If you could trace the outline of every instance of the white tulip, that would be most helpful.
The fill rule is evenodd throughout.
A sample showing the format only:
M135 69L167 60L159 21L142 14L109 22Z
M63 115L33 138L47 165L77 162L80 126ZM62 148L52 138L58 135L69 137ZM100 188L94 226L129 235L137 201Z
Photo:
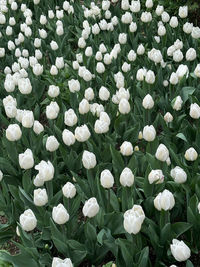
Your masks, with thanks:
M125 230L130 234L132 234L132 232L135 236L141 229L141 227L145 218L145 215L143 210L141 206L139 205L134 205L132 209L127 210L124 214L124 220L123 225Z
M127 141L124 141L120 147L120 151L122 155L127 156L129 156L133 154L133 147L131 143Z
M191 254L190 248L182 241L176 240L178 239L173 239L171 244L170 247L172 254L176 260L180 262L185 261L189 258L190 258Z
M175 182L180 184L186 182L187 178L187 174L186 173L181 167L177 166L175 168L171 170L170 174L172 178L173 178Z
M173 195L169 190L165 189L164 191L158 194L154 200L154 205L157 210L161 211L162 210L166 210L164 211L170 210L174 207L175 203L175 200Z
M104 188L109 188L113 187L114 182L114 178L111 172L107 169L101 172L100 180L101 184Z
M30 209L28 209L24 211L25 212L21 214L19 218L20 224L23 230L27 231L31 231L34 230L37 224L37 220L32 210Z
M91 218L95 216L96 216L96 215L99 211L99 206L97 201L95 197L91 197L93 198L88 199L85 203L83 207L82 211L85 217L87 217Z
M48 196L46 190L47 189L43 189L40 188L36 189L34 191L34 204L37 206L43 206L47 204L48 200Z
M156 182L156 184L159 184L164 182L164 176L162 170L156 169L158 170L153 170L149 173L148 178L150 184L154 184L152 183Z
M125 187L128 186L126 187L131 187L133 185L134 181L134 175L132 171L130 170L132 169L130 169L126 167L126 169L125 167L120 175L120 184Z
M64 204L59 203L61 204L59 204L53 208L52 215L53 220L58 224L61 225L66 223L69 219L69 215L67 211L63 205Z
M71 182L67 182L62 188L63 195L67 198L73 198L76 194L76 188Z

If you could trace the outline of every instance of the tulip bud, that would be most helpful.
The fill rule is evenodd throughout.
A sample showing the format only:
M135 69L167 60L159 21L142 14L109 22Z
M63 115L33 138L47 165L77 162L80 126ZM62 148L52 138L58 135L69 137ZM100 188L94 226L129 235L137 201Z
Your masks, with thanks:
M65 224L69 219L69 215L67 211L63 205L64 204L59 203L61 204L59 204L55 207L53 209L52 213L52 217L55 222L60 225Z
M60 109L57 103L58 102L51 101L51 103L47 106L46 107L46 115L48 119L56 119L59 113Z
M94 98L94 92L92 88L87 88L85 91L84 97L89 101L93 100Z
M152 96L149 94L147 94L144 98L142 104L145 109L149 109L153 108L154 104L154 102Z
M77 80L71 79L73 80L69 80L68 83L69 88L70 92L74 93L80 90L80 82Z
M105 169L107 170L102 171L101 174L100 179L101 185L105 188L109 188L113 187L114 182L114 178L112 174L109 170Z
M179 17L182 18L186 18L188 15L188 7L186 6L180 6L179 9Z
M134 205L132 209L127 210L124 214L124 221L123 223L124 229L130 234L134 233L132 234L136 235L141 229L142 224L145 218L145 215L143 210L141 206L139 205Z
M129 156L133 154L133 147L131 143L126 141L124 141L120 147L120 150L121 154L125 156Z
M53 259L51 267L73 267L73 265L70 258L66 258L63 260L57 257L53 257ZM65 0L64 4L66 2Z
M150 184L154 184L152 183L156 182L156 184L159 184L164 182L164 176L162 170L156 169L158 170L153 170L149 173L148 178Z
M127 99L123 98L122 98L119 103L119 110L121 114L128 114L129 113L131 108L130 109L130 105Z
M64 143L68 146L70 146L74 144L75 142L75 138L74 134L70 131L66 129L62 132L62 138Z
M109 126L108 122L104 121L100 119L98 120L96 120L94 127L94 129L95 133L100 134L101 134L105 133L109 131Z
M34 123L33 127L33 131L38 135L42 132L44 131L44 127L43 126L39 121L35 120Z
M21 168L26 170L32 168L34 165L33 153L32 152L30 149L28 149L23 153L19 154L19 164Z
M126 167L127 168L124 168L120 176L120 181L121 185L125 187L128 186L126 187L131 187L133 185L134 181L134 175L131 170L132 169L130 169Z
M171 113L167 112L164 116L164 120L168 123L172 122L173 120L173 115L172 117Z
M105 67L103 63L102 62L98 62L96 66L96 71L100 74L104 73L105 71Z
M181 97L179 96L176 97L176 98L172 100L173 109L177 111L179 111L181 109L183 101Z
M27 110L23 112L22 119L22 126L26 128L31 128L33 126L34 120L33 112L28 110Z
M172 178L173 178L175 182L180 184L186 182L187 178L187 174L186 173L183 169L178 166L175 167L175 168L171 170L170 174Z
M82 211L85 217L87 216L87 217L91 218L95 216L96 216L96 215L99 211L99 206L95 197L91 197L93 198L88 199L85 203L83 207Z
M60 91L59 87L54 85L50 85L48 91L48 95L53 98L57 97L60 93Z
M71 182L67 182L62 188L63 195L67 198L73 198L76 194L76 188Z
M166 161L169 156L169 151L165 145L164 144L160 144L157 149L156 152L155 157L159 160L163 162Z
M79 113L81 114L85 114L89 112L90 108L90 106L88 100L84 99L82 99L82 100L79 104Z
M75 136L76 140L80 142L84 142L88 140L89 139L91 135L89 130L86 124L83 125L79 127L76 127L75 132Z
M39 189L35 189L34 192L34 204L37 206L42 206L46 205L48 201L48 197L47 194L46 189L45 189L37 188Z
M87 169L91 169L95 167L97 162L96 161L96 157L94 153L84 150L83 154L82 159L83 166Z
M99 98L103 101L107 101L108 100L110 96L110 92L109 91L106 87L102 86L99 91Z
M152 125L148 126L150 125L148 125L144 127L143 132L143 137L146 141L150 142L155 140L154 139L156 138L156 132L154 126Z
M199 119L200 117L200 108L198 104L196 103L192 104L190 106L190 111L189 115L194 119Z
M176 260L180 262L185 261L191 256L191 252L189 247L182 241L176 240L178 239L173 239L171 244L170 247L172 254Z
M37 220L32 210L30 209L26 209L28 210L25 210L23 214L21 214L19 219L20 223L21 226L23 230L27 231L31 231L35 228L37 224Z
M162 210L166 210L164 211L170 210L174 207L175 203L175 200L173 195L170 191L165 189L163 192L159 193L155 199L154 200L154 205L157 210L161 211Z
M50 136L47 138L46 145L46 150L50 152L53 152L57 150L59 146L59 142L57 140L55 136Z
M196 151L193 147L190 147L190 148L186 150L185 155L184 155L186 160L191 161L195 161L197 159L198 155Z
M21 129L20 128L18 124L10 124L6 130L6 138L10 141L16 141L20 139L22 135Z

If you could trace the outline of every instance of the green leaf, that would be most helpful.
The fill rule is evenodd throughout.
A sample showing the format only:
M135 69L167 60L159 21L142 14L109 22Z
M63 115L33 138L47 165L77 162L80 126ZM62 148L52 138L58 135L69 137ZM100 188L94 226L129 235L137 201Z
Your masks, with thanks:
M140 255L137 265L139 267L144 267L148 266L147 263L148 265L149 255L149 247L145 247L141 252Z
M183 133L179 133L175 136L178 138L182 139L183 141L188 142L187 139Z
M181 91L181 94L183 102L184 104L189 98L189 96L193 94L196 89L193 87L183 87Z
M40 267L38 263L32 258L31 258L29 254L24 252L15 256L11 256L8 252L1 250L0 253L0 259L3 260L8 261L6 262L12 263L14 267L20 267L24 266L24 263L27 262L29 267Z
M0 169L4 172L2 173L7 173L15 176L17 173L16 174L16 169L12 166L8 160L2 157L0 157Z
M110 149L112 157L113 165L114 170L116 167L116 171L119 173L121 173L124 167L124 162L121 155L119 151L118 151L111 145L110 144Z
M171 228L175 239L176 238L177 238L184 233L189 230L192 226L192 224L184 222L178 222L173 224L172 223Z

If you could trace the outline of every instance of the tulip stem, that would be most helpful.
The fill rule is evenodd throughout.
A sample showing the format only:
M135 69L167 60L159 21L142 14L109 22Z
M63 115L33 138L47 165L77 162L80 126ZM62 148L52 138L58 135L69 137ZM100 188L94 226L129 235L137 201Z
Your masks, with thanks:
M107 206L107 210L109 213L110 205L110 189L108 189L108 194L107 192L108 195Z

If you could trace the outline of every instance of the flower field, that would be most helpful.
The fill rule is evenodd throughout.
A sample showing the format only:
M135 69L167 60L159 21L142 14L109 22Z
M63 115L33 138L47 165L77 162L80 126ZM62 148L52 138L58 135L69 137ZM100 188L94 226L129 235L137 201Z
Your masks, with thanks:
M89 266L120 267L200 267L200 122L200 28L188 20L189 10L187 5L180 5L174 11L163 6L163 1L155 0L106 0L100 1L26 0L0 0L0 164L0 213L6 222L0 224L0 266L28 267L85 267ZM5 248L6 242L12 242L18 251L12 256Z

